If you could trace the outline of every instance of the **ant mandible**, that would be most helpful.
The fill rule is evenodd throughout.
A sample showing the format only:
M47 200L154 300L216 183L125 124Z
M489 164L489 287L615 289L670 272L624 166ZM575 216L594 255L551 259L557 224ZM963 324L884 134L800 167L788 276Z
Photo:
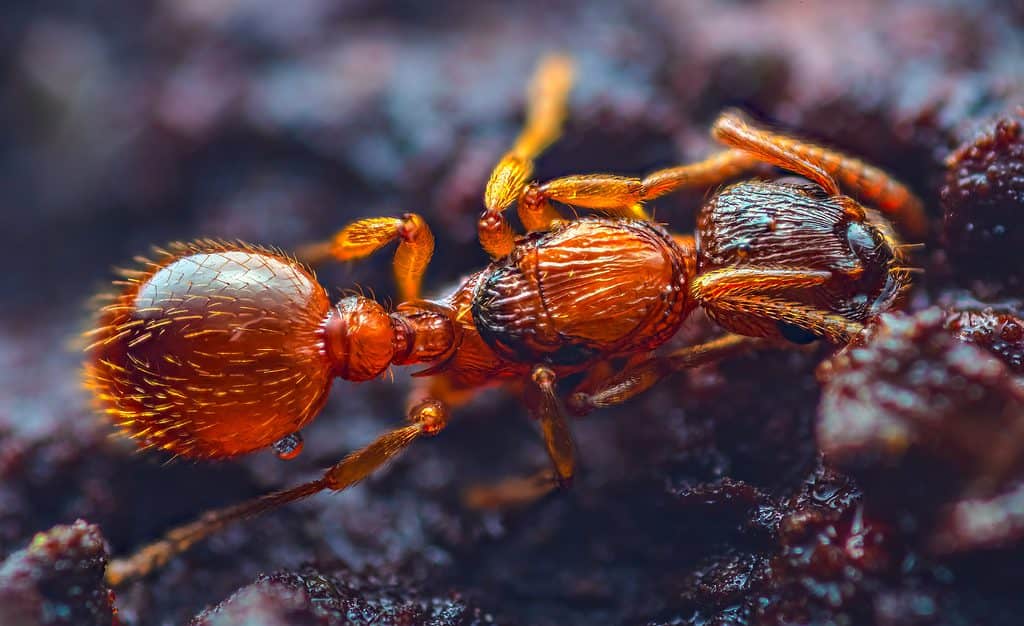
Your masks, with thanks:
M315 481L204 515L107 568L111 585L145 574L227 524L324 490L341 491L366 477L422 436L436 435L448 422L448 408L492 383L524 383L524 402L537 420L554 467L544 477L507 484L540 494L574 477L574 445L555 390L558 379L590 369L582 388L567 399L574 413L622 403L676 371L745 351L762 344L803 343L820 337L841 345L892 302L910 278L888 216L913 237L926 228L921 204L908 189L877 168L843 154L756 127L736 111L725 112L713 123L712 136L728 148L700 162L656 171L642 179L604 174L566 176L541 184L531 182L534 158L560 135L574 69L568 58L552 55L541 62L530 85L525 128L491 173L478 226L479 241L493 261L437 300L420 299L420 283L434 248L433 236L421 216L363 219L346 226L331 241L305 248L307 259L358 260L397 240L393 269L402 301L391 313L371 298L352 294L333 305L308 268L281 252L245 244L206 240L172 245L124 276L120 292L100 311L85 371L86 383L106 412L138 445L192 458L228 458L271 446L305 427L324 406L333 377L359 382L377 378L392 365L430 364L415 375L430 378L429 397L410 408L408 422L341 460ZM675 235L651 220L643 203L682 188L708 188L764 165L774 165L808 179L811 184L750 179L721 189L701 209L696 236ZM699 305L728 335L661 355L653 354ZM500 485L477 493L478 503L519 497ZM553 203L603 212L603 216L566 219ZM517 236L503 214L514 202L527 235ZM601 378L595 365L629 358L621 372ZM843 188L876 210L840 193Z

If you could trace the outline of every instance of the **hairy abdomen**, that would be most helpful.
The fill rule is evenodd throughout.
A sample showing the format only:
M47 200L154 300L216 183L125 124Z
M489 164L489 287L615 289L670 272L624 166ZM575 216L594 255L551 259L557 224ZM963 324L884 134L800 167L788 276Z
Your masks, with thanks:
M86 381L113 420L144 447L158 447L180 455L196 457L229 457L262 448L308 424L324 403L331 378L330 363L323 351L322 327L329 305L326 292L307 271L276 252L238 244L200 242L177 246L141 271L133 272L123 292L101 312L86 368Z

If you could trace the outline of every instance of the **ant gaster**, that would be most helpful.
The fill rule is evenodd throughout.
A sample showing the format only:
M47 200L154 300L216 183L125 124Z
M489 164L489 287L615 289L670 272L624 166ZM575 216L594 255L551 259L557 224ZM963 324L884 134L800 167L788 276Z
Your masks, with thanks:
M125 433L141 445L192 458L222 458L245 454L285 440L281 456L295 451L295 433L313 420L324 404L334 377L361 382L379 377L392 365L428 364L417 376L430 377L429 396L411 408L407 423L341 460L312 482L205 515L109 567L108 579L113 585L148 572L226 524L326 489L340 491L365 478L421 436L438 434L448 422L448 406L460 404L474 391L496 383L524 383L524 402L538 422L554 468L541 477L478 490L473 500L481 505L543 492L574 477L574 446L556 392L556 381L572 373L591 372L567 404L576 413L625 402L671 373L769 343L805 342L819 337L843 344L876 314L890 306L910 276L887 216L915 237L926 228L920 203L908 189L880 170L843 154L759 128L734 111L724 112L713 124L711 136L727 148L701 162L662 169L642 178L600 174L566 176L541 184L531 182L534 158L560 134L572 76L571 61L552 55L541 62L529 90L525 127L490 175L478 224L479 241L493 261L439 299L421 299L420 285L435 243L421 216L362 219L344 228L330 241L305 248L308 261L359 259L397 240L394 271L402 301L391 313L371 298L353 294L333 304L307 267L281 252L245 244L205 240L171 246L120 281L121 291L99 312L84 376L97 401ZM768 163L809 179L810 185L752 179L723 188L704 204L695 236L674 234L651 220L643 203L680 189L713 187ZM654 355L698 305L728 333L710 342ZM527 235L516 235L503 214L514 202ZM556 205L601 211L602 216L567 219ZM625 357L628 365L615 374L594 365ZM840 187L870 206L876 211L841 193Z

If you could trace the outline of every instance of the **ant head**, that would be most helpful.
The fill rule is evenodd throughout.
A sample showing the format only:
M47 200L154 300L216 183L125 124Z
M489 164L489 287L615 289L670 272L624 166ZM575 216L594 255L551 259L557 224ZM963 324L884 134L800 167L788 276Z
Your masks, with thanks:
M879 213L865 208L850 197L829 195L816 185L757 181L736 184L725 189L712 199L702 214L699 227L699 271L742 269L752 272L746 296L750 310L717 312L716 318L723 326L744 334L785 339L802 343L820 335L820 329L802 327L796 320L782 320L759 312L760 299L791 303L832 316L838 315L854 323L862 323L889 307L908 281L908 270L891 227ZM806 273L828 274L822 283L758 291L757 271L787 270Z
M901 244L892 226L881 213L872 209L860 207L863 212L863 218L850 220L845 226L845 237L852 254L858 261L861 272L848 275L852 288L868 295L865 316L872 317L888 309L910 283L910 275L915 271L920 271L908 264L906 250L915 246ZM848 202L856 204L853 200L846 198Z
M363 381L377 377L390 365L395 353L395 335L391 318L383 306L371 299L361 296L349 296L339 301L330 313L324 325L324 344L335 375L350 381Z
M323 407L332 378L332 364L323 345L323 325L331 306L325 291L302 265L278 252L235 243L202 241L189 244L175 244L137 271L126 271L122 289L101 312L90 338L84 381L98 402L127 435L137 440L140 446L162 448L176 455L213 458L238 455L265 447L305 426Z

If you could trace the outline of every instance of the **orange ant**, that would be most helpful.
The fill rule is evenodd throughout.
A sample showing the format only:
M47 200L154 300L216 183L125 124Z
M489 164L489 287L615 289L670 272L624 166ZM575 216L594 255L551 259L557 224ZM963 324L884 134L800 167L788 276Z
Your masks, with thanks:
M542 61L530 86L525 129L498 163L487 184L478 229L480 243L493 261L439 299L420 299L420 284L434 247L434 238L421 216L363 219L346 226L331 241L306 248L307 259L362 259L397 239L394 270L402 302L391 313L371 298L352 294L333 305L308 268L281 252L245 244L205 240L172 246L124 277L121 290L99 313L84 377L102 407L139 445L193 458L229 458L276 444L282 457L298 452L296 434L321 411L334 377L360 382L377 378L392 365L430 364L416 376L430 377L429 396L410 409L407 423L339 461L317 480L202 516L124 559L113 560L106 576L112 585L145 574L225 525L325 490L342 491L368 476L420 437L438 434L448 422L448 409L487 385L524 383L524 403L539 422L554 471L476 491L476 504L495 504L544 493L574 477L574 445L555 390L558 379L590 369L589 380L567 402L575 413L622 403L674 372L767 344L804 343L820 337L841 345L860 331L867 320L889 307L910 278L898 243L883 213L916 237L926 228L921 205L908 189L878 169L843 154L756 127L737 112L725 112L713 123L712 136L728 148L700 162L656 171L642 179L604 174L566 176L541 184L530 182L535 157L560 134L573 72L569 59L555 55ZM673 234L651 220L643 203L680 189L712 187L767 163L800 175L814 184L751 180L722 188L703 205L695 237ZM729 334L703 344L654 355L698 305ZM604 216L566 219L553 203L600 211ZM502 212L514 203L527 234L517 237ZM602 378L600 364L628 357L624 370ZM869 209L840 192L840 185L878 210Z

